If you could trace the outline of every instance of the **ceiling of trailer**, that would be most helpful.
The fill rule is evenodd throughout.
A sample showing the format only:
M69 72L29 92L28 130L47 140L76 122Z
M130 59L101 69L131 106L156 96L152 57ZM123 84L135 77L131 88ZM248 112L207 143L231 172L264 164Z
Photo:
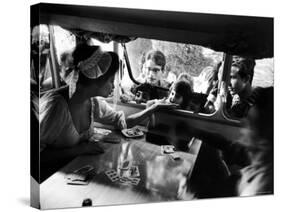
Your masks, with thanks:
M246 56L250 56L256 58L264 58L273 57L273 18L225 15L196 13L178 12L150 10L132 9L103 7L85 6L50 4L39 4L38 6L40 13L40 23L59 25L67 29L77 29L95 32L99 32L134 37L138 37L162 40L193 44L199 45L210 48L216 51L222 51L230 54Z

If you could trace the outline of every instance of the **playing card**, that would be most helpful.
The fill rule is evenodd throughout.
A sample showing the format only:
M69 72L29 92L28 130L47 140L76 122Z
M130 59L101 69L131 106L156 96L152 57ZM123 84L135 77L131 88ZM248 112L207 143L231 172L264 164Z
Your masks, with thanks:
M129 173L130 177L135 178L135 177L139 177L140 175L139 169L138 166L132 166L129 171Z
M172 145L162 145L161 148L161 153L164 154L170 154L175 152L175 147Z
M132 163L128 160L126 160L122 162L120 168L120 169L127 170L130 168L131 164Z
M120 177L116 174L117 175L113 175L109 176L110 180L113 182L120 180Z
M138 185L140 181L140 179L138 178L130 178L130 183L134 185Z
M112 175L116 173L116 171L112 169L105 171L105 173L107 176Z
M130 178L126 177L121 177L120 180L121 183L124 184L131 184L131 182Z
M130 169L120 169L118 174L119 174L120 177L130 177Z
M108 170L105 172L105 173L112 182L114 182L120 179L120 178L116 171L112 169Z

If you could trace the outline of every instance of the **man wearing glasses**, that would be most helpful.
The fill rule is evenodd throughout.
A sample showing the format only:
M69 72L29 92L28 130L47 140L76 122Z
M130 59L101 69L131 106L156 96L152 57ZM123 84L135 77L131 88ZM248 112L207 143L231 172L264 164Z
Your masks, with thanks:
M142 70L141 77L137 78L138 81L142 83L143 84L138 85L134 85L131 89L132 94L135 95L128 101L132 100L136 101L138 103L145 102L148 100L155 99L159 99L164 97L163 94L159 93L159 87L164 88L169 88L171 84L165 81L165 76L165 71L166 59L164 55L161 51L157 50L149 50L151 51L147 52L144 58L141 69ZM122 100L126 102L127 102L125 98L121 99Z
M166 63L166 59L164 55L161 51L157 50L151 50L146 54L145 59L143 66L143 71L145 75L145 82L151 85L161 87L168 87L168 83L164 81L163 76L164 78L165 67Z

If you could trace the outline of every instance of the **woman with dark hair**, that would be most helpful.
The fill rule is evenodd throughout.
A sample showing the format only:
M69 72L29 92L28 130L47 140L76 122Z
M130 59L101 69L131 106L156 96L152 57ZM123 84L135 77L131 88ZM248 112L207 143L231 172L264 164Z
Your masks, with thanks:
M94 133L94 129L93 124L95 120L113 124L119 128L126 128L126 123L124 113L114 111L105 101L95 97L99 96L106 97L111 93L114 87L114 77L119 67L119 57L113 52L104 52L97 46L78 45L73 53L73 62L74 66L73 70L69 75L69 85L60 89L46 93L40 100L40 110L39 114L40 132L40 143L41 161L46 162L51 160L56 161L65 158L69 158L84 154L93 154L102 153L103 149L96 143L87 143Z
M106 101L98 97L107 97L113 92L115 75L119 67L119 59L117 54L113 52L104 52L97 46L90 46L82 44L76 47L72 54L73 62L73 70L68 76L68 80L69 85L60 89L46 93L40 100L40 110L39 114L40 124L40 142L41 162L50 162L52 161L57 162L66 158L72 158L84 154L95 154L102 153L103 150L97 143L89 142L95 133L94 120L105 124L110 124L119 129L127 128L127 126L133 126L145 119L160 106L157 104L137 114L134 114L126 118L122 111L115 111L108 105Z

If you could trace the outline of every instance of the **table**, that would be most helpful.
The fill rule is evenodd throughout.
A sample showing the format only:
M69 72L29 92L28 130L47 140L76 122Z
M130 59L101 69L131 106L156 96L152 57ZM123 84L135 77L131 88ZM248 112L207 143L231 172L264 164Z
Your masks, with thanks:
M160 146L145 142L145 137L136 139L132 138L128 139L121 135L122 134L114 131L114 135L122 141L116 144L103 143L106 148L105 153L99 155L79 156L63 168L54 174L40 185L40 201L41 209L67 208L72 207L81 207L84 199L89 198L92 200L93 206L143 203L178 200L188 200L194 198L194 194L188 191L188 182L197 156L196 151L192 153L177 152L181 158L180 160L174 160L170 155L162 155ZM120 182L111 182L104 172L110 169L119 170L121 163L127 159L139 167L140 175L140 181L138 185L125 185ZM96 173L90 181L88 185L70 185L66 183L66 175L84 166L89 165L93 166Z

